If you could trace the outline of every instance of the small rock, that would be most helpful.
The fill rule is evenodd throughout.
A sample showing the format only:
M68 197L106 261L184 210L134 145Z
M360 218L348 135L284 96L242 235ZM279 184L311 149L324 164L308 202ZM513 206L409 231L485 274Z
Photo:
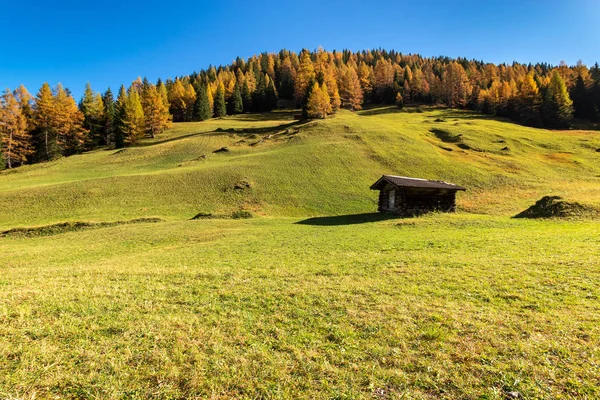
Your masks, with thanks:
M212 152L214 153L218 153L229 152L229 149L227 147L223 147L219 149L218 149Z
M508 391L510 392L506 392L506 397L512 399L521 399L522 397L520 393L521 392L515 391Z
M500 150L504 151L510 151L509 147L505 147Z
M600 148L599 148L595 150L597 151L595 152L600 152Z
M438 118L433 121L435 122L439 122L437 123L442 122L446 122L446 120L442 118Z

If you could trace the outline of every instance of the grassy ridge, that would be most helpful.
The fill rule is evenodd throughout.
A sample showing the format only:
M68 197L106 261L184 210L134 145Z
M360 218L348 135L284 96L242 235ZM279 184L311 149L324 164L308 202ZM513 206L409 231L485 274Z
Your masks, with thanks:
M459 206L466 211L508 215L517 213L542 195L555 194L577 202L597 202L600 197L599 133L592 131L549 131L529 128L456 111L434 109L423 112L397 112L393 109L374 109L358 114L341 112L336 118L295 125L290 112L232 118L200 123L177 124L175 128L161 136L138 147L118 151L101 150L40 165L29 166L0 175L0 227L9 228L23 223L38 224L87 219L98 220L160 216L178 219L192 216L199 212L229 212L242 208L266 215L289 216L341 214L373 211L377 194L369 191L368 186L383 173L390 173L445 180L465 185L471 191L459 198ZM252 182L252 189L245 191L235 191L231 188L241 180ZM215 154L211 152L223 146L229 147L230 153ZM449 143L445 137L459 138Z

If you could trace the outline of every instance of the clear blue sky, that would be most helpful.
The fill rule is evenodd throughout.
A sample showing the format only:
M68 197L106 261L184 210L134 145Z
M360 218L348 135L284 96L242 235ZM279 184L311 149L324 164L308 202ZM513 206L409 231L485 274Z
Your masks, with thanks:
M0 88L14 88L23 82L34 95L45 80L53 86L60 82L70 89L78 100L88 80L95 90L103 91L110 85L115 92L121 83L128 84L138 76L146 76L152 81L189 73L214 65L229 63L237 56L246 57L266 51L315 49L320 45L329 50L382 48L430 56L445 55L453 57L461 56L492 62L545 62L556 64L563 60L572 65L580 59L589 65L600 60L600 0L478 0L344 1L264 2L244 1L210 2L181 0L168 2L132 0L79 1L0 0L3 33L0 45Z

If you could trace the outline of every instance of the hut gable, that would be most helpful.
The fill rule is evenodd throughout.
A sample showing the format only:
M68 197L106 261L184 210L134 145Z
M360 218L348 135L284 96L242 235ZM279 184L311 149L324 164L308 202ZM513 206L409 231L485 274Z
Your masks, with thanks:
M380 190L378 211L383 212L392 212L401 215L415 215L433 211L454 212L456 207L455 200L457 191L466 191L464 187L441 181L390 175L383 175L380 179L371 186L371 190Z

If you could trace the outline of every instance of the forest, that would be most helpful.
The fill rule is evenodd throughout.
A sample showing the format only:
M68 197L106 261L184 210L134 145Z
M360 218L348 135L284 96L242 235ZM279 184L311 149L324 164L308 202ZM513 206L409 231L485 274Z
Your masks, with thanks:
M140 77L127 87L121 86L116 95L109 88L102 93L94 91L88 82L82 100L78 104L68 89L59 84L53 88L45 82L34 97L23 85L13 90L6 89L0 99L0 169L17 167L27 163L43 162L104 146L119 148L133 144L146 137L153 137L168 128L172 122L202 121L207 119L250 112L266 112L279 108L301 108L305 118L325 118L341 108L357 110L372 104L439 104L454 108L472 109L485 114L506 117L527 126L561 129L569 128L573 118L598 122L600 115L600 69L598 62L590 68L580 62L571 67L562 62L558 67L546 64L496 64L462 58L431 57L381 50L328 52L320 48L316 51L302 50L299 54L284 49L277 53L265 53L245 59L238 58L229 65L209 68L192 74L154 83Z

